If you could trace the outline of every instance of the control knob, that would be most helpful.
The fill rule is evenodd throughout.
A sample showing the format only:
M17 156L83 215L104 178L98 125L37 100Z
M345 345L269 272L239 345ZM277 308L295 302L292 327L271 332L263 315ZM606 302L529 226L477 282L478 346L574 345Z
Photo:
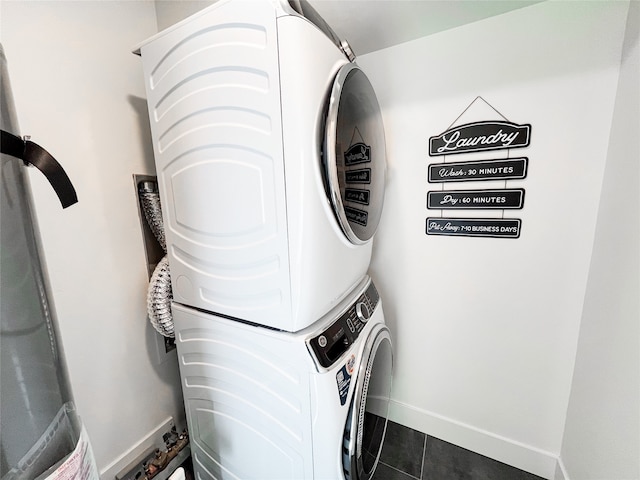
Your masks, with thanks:
M366 303L362 302L360 302L356 304L356 314L358 318L362 323L366 323L370 318L371 317L371 313L369 308Z

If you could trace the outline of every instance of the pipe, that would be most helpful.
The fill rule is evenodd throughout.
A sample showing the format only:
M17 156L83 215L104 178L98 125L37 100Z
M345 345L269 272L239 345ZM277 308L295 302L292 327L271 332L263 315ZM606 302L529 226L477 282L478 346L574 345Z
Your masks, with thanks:
M148 289L147 296L147 312L151 323L156 330L165 337L175 337L173 320L170 306L173 298L172 293L168 256L166 254L157 265L152 275Z
M157 188L157 184L154 182L146 181L139 184L139 194L144 214L147 221L154 235L165 252L167 251L163 224L162 213L159 195Z
M166 337L175 337L173 320L171 310L172 294L171 279L168 258L166 254L157 265L150 280L147 295L147 312L151 323L157 332ZM150 228L165 252L167 251L163 225L161 205L156 183L147 181L140 184L138 189L143 211Z

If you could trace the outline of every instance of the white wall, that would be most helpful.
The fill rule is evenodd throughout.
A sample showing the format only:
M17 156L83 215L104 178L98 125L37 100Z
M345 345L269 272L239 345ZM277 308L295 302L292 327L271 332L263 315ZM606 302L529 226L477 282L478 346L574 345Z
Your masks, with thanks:
M628 2L545 2L363 56L358 60L371 79L382 106L387 134L389 174L385 208L376 242L371 270L383 297L387 317L395 337L396 369L393 392L392 419L547 478L552 478L561 445L609 139ZM531 160L527 179L508 182L508 186L526 188L525 209L504 215L523 219L522 236L516 240L425 236L425 218L441 212L426 210L426 191L441 188L426 181L428 163L441 162L441 157L428 157L428 138L445 130L477 96L481 96L511 121L532 124L531 147L511 152L511 156L525 155ZM453 184L450 188L470 188L470 184ZM490 110L477 105L480 117Z
M63 211L50 187L38 172L30 172L46 262L76 403L91 438L99 469L104 470L171 415L179 422L183 414L176 357L161 364L157 361L155 333L146 320L146 288L148 282L132 173L152 174L154 170L141 64L130 51L135 45L156 32L154 3L141 1L27 2L1 1L1 39L7 55L21 131L49 150L63 165L78 190L79 203Z
M185 0L177 1L155 0L158 30L161 31L167 28L197 12L213 4L217 0Z
M638 139L640 128L640 59L639 36L640 3L631 1L623 52L622 63L596 230L595 240L584 305L575 367L561 457L565 478L576 480L594 480L598 479L635 480L640 478L640 314L640 146Z

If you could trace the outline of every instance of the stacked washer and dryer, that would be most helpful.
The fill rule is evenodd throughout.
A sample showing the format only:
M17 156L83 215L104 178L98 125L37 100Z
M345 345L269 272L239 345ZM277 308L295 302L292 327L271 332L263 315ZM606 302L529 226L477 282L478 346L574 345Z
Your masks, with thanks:
M367 274L374 235L382 210L386 163L383 125L374 91L349 49L306 2L299 0L222 0L144 42L138 50L142 57L173 292L172 311L194 466L198 479L367 480L374 474L386 428L392 372L392 346L377 290Z

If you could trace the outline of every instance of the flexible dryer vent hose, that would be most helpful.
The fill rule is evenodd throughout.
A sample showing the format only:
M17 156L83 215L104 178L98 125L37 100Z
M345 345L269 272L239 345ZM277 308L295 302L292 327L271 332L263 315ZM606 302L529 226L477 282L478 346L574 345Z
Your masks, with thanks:
M156 330L165 337L175 337L173 320L171 311L172 293L170 272L167 254L165 255L156 266L151 278L147 294L147 312L151 323ZM166 252L166 242L164 232L160 199L155 182L142 182L139 187L139 194L144 215L151 229L164 251Z
M142 182L139 187L139 194L144 214L147 221L154 235L165 252L167 251L162 217L162 213L159 195L156 184L153 182Z
M172 295L171 280L168 259L166 254L155 268L149 284L147 296L147 310L150 321L154 328L161 334L166 337L175 337L173 320L171 310Z

